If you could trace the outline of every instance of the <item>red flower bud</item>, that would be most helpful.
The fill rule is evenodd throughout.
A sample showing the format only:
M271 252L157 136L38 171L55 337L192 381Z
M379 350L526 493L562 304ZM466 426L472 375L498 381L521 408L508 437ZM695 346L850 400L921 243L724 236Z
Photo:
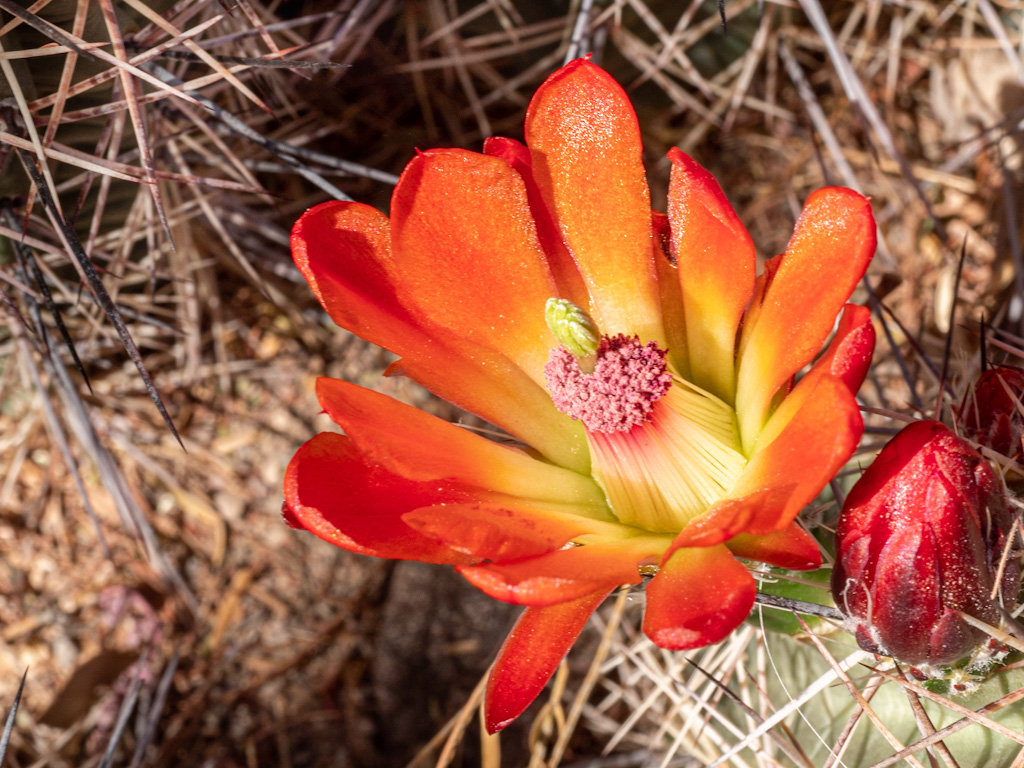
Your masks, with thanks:
M980 376L972 389L968 391L958 411L961 430L965 437L1006 456L1013 461L1021 463L1024 458L1024 404L1024 369L1008 366L997 366L987 370Z
M912 664L949 664L967 655L986 638L983 632L962 620L959 611L996 626L1001 617L991 598L1005 541L1012 522L1001 480L977 452L940 422L920 421L905 428L891 440L849 494L837 527L837 555L831 585L836 604L847 617L847 626L863 649ZM1020 583L1020 567L1011 557L1002 574L1001 592L1004 602L1013 603Z

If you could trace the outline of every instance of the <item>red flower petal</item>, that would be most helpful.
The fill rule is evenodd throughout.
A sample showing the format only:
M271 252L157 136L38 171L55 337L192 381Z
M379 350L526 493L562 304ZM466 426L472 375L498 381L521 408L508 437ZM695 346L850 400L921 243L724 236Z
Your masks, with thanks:
M445 332L418 315L410 299L400 294L391 258L388 220L376 210L362 204L334 202L317 206L303 215L292 230L293 258L325 309L339 325L404 358L392 368L413 378L438 395L516 435L559 464L587 471L588 455L582 428L555 409L548 394L505 356Z
M397 295L391 274L390 229L387 217L372 207L358 203L328 202L308 210L294 225L291 235L293 259L320 302L337 324L389 350L413 334L419 335L419 344L426 343L418 323Z
M636 115L624 91L606 72L582 58L553 73L536 92L527 111L526 138L533 157L532 171L549 209L553 211L565 241L583 275L594 303L593 316L603 334L638 334L643 341L664 341L658 306L658 289L651 254L650 198L642 160L642 149Z
M675 551L646 588L647 605L643 622L643 631L658 646L671 650L686 650L717 642L723 639L743 621L753 607L756 590L754 579L723 545L709 548L683 549Z
M825 353L818 359L792 392L788 394L771 416L757 439L757 446L768 445L781 433L792 418L804 407L807 397L822 377L837 378L845 384L851 395L855 395L867 373L872 358L875 342L875 333L868 308L847 303L839 323L835 336Z
M820 567L822 563L822 556L816 540L795 522L783 529L763 536L740 534L727 541L726 545L734 556L793 570L806 570Z
M525 184L530 208L535 222L540 243L547 256L548 265L558 287L558 296L571 301L579 307L590 307L589 294L577 267L563 240L552 212L544 202L543 195L533 175L531 153L527 147L514 139L502 137L489 137L484 141L484 154L504 160L520 175Z
M365 455L366 460L411 480L428 482L437 481L477 488L497 499L503 494L528 499L573 505L582 515L588 511L605 520L610 516L601 491L591 478L534 458L524 452L499 444L382 394L334 379L320 378L317 382L317 395L324 410L346 433ZM406 506L405 512L428 504Z
M757 515L745 532L764 536L789 524L800 510L815 498L851 456L863 432L863 421L856 401L841 379L826 375L806 388L799 384L785 400L796 406L794 415L776 437L765 445L759 440L757 449L730 495L735 499L755 490L791 485L793 489L784 506L766 505L760 508Z
M875 345L875 331L871 321L871 312L866 306L847 304L840 319L835 336L825 353L814 365L808 376L816 375L815 371L827 372L840 378L846 385L852 394L856 394L864 380L869 369Z
M485 722L488 732L493 734L503 729L519 716L539 694L581 632L590 616L609 594L610 590L601 590L572 601L544 607L529 607L522 614L503 645L493 666L488 680L485 702Z
M403 521L417 530L479 560L487 560L497 563L539 556L559 549L572 539L590 531L594 521L561 513L477 504L447 504L413 511L403 516Z
M744 327L741 357L738 362L737 411L745 449L749 450L765 422L774 393L815 356L832 328L837 314L864 273L874 252L876 241L875 225L868 200L850 189L827 188L815 192L808 199L776 273L767 286L755 321Z
M331 433L321 433L301 447L288 466L284 481L285 502L290 519L326 541L352 551L380 557L440 563L474 562L474 559L452 549L435 539L421 534L400 519L407 510L445 500L454 501L466 498L467 492L448 483L414 481L394 474L367 459L347 437Z
M431 150L418 154L405 168L392 198L393 260L403 288L429 318L455 334L508 356L543 386L543 368L550 350L559 344L545 322L545 302L558 293L540 246L522 178L503 160L461 150Z
M735 382L735 347L737 330L743 313L752 295L756 268L756 255L752 240L713 176L681 151L674 148L667 154L673 165L668 197L672 252L676 257L686 319L687 353L698 364L690 365L693 382L729 403L733 403Z
M760 273L755 280L753 294L743 319L742 329L737 347L737 361L742 360L751 335L746 329L756 327L764 302L766 291L773 280L785 255L781 254L764 260Z
M668 538L652 536L619 541L603 542L564 549L512 563L498 564L487 563L475 566L461 566L456 569L473 584L494 598L508 602L527 605L550 605L576 599L593 592L625 584L638 584L641 580L637 565L644 563L655 564L668 542Z
M694 519L678 534L671 547L666 551L665 559L681 547L708 547L722 544L748 530L765 509L767 515L785 507L795 489L795 483L782 483L770 487L758 489L735 498L724 499L711 507L708 512Z
M690 362L687 353L686 321L678 270L669 255L671 233L668 216L656 211L652 215L653 246L663 319L668 347L668 358L679 376L691 381Z
M485 551L477 553L469 546L474 535L470 528L453 534L452 546L428 529L425 533L402 518L409 512L447 505L453 510L450 524L461 524L460 513L474 504L518 508L517 529L522 533L525 517L532 519L537 537L547 536L556 543L541 549L547 552L581 532L615 526L601 492L592 479L536 459L519 450L500 445L384 395L345 382L322 378L317 383L318 396L327 413L346 430L347 435L320 434L300 449L288 467L284 484L289 516L324 539L351 550L383 557L450 563L475 563L494 554L485 535L479 540ZM531 510L531 504L567 505L572 516ZM589 511L596 520L584 517Z

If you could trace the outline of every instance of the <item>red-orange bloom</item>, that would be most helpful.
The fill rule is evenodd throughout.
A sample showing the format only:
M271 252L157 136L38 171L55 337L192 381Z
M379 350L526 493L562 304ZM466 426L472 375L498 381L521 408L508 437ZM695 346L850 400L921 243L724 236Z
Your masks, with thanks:
M768 261L757 278L753 243L713 177L691 159L673 149L668 216L651 212L636 116L623 90L599 67L580 59L554 73L537 91L526 114L526 146L510 139L489 139L482 154L450 149L422 151L409 163L394 192L390 220L370 206L332 202L307 211L292 231L293 258L336 323L400 356L388 373L408 375L438 395L496 425L516 440L499 443L355 385L324 378L318 381L319 402L345 434L319 434L298 451L286 474L285 494L288 517L327 540L351 550L382 557L453 564L471 582L498 599L528 606L498 656L487 692L487 726L493 731L507 725L535 698L592 613L612 589L657 571L648 586L644 631L662 647L685 650L721 640L744 619L752 607L756 582L736 557L797 569L820 565L819 549L793 520L849 458L863 430L854 394L866 374L875 339L867 309L847 304L828 348L794 387L794 375L816 357L875 250L875 225L866 199L848 189L826 188L810 196L785 253Z

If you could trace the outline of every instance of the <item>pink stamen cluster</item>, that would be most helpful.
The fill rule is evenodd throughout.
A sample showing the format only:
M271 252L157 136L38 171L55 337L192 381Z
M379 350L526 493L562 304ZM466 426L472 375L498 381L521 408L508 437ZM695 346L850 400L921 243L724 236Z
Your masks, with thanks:
M660 350L655 342L641 344L636 336L628 337L622 334L612 337L602 337L597 350L597 359L593 372L588 374L582 371L578 361L568 350L561 346L551 351L545 370L548 388L556 408L584 424L587 430L606 433L625 432L648 421L654 405L670 389L672 377L666 370L666 350Z

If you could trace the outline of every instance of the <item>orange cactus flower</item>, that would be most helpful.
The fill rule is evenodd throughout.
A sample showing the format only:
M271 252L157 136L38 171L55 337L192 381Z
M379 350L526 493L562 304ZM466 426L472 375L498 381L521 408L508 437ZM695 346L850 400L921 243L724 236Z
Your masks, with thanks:
M875 342L867 309L847 304L828 348L794 387L795 375L817 357L875 250L875 226L867 199L845 188L822 189L809 198L785 253L768 261L758 277L752 240L711 175L683 153L673 149L668 214L652 213L636 116L624 91L606 72L582 58L553 73L539 89L526 112L526 142L489 138L481 154L451 148L421 152L408 164L394 192L390 219L367 205L332 201L307 211L292 230L293 258L325 309L340 326L400 356L387 373L402 374L507 432L509 440L494 440L352 384L321 378L316 389L323 409L345 432L318 434L298 451L285 474L285 513L289 521L356 553L450 564L494 598L527 606L493 666L487 694L487 726L494 732L513 720L538 694L592 613L613 589L654 574L648 585L644 632L661 647L683 650L717 642L737 627L753 607L756 581L736 557L795 569L820 565L817 544L793 521L851 455L864 429L854 394L864 378Z

